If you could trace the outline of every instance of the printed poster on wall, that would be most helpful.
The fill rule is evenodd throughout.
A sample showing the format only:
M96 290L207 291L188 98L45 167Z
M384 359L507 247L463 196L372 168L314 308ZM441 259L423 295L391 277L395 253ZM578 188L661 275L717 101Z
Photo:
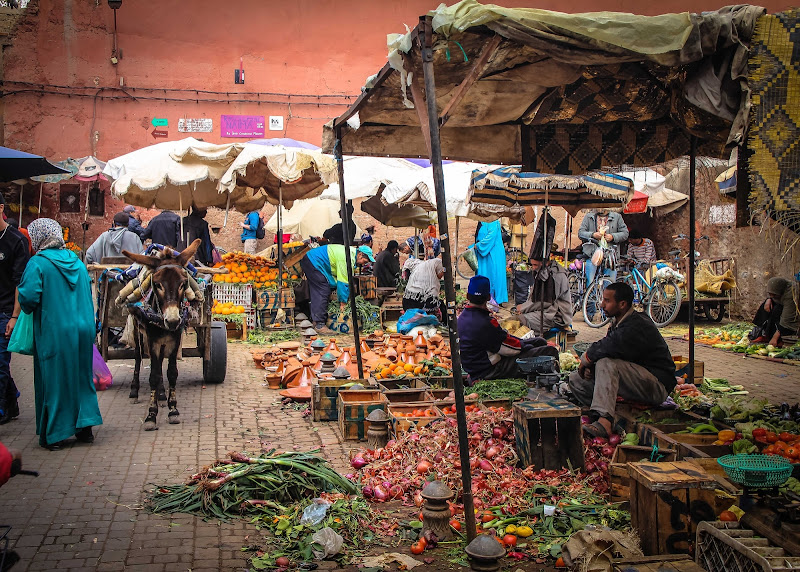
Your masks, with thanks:
M264 137L265 133L265 120L264 116L233 115L221 115L220 121L221 137L249 138L258 137Z
M209 133L213 131L213 120L210 118L179 118L178 123L178 131L181 132L191 133L192 132Z

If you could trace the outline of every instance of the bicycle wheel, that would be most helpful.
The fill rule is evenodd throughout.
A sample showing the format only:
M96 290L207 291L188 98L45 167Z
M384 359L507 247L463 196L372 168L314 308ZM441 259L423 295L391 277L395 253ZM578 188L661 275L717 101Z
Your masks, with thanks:
M646 304L647 314L658 328L665 327L675 320L679 312L682 298L680 289L674 279L666 282L659 282L654 284Z
M569 289L570 289L572 304L572 312L574 316L581 308L583 296L583 276L579 273L570 271L568 274Z
M583 299L582 306L584 321L587 325L593 328L599 328L609 323L611 318L602 310L603 290L613 282L609 279L605 277L592 282L586 292ZM588 309L593 302L594 308L594 313L590 317Z
M456 263L456 271L459 276L463 279L468 280L472 277L476 275L476 272L465 258L465 253L461 253L458 257Z

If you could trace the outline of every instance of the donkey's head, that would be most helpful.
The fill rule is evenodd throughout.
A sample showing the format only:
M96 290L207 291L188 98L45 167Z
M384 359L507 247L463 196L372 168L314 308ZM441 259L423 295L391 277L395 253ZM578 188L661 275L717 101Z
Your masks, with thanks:
M184 268L193 256L201 243L201 239L196 239L190 246L174 257L161 258L157 257L131 253L123 250L122 253L132 261L148 267L152 270L152 283L156 300L157 306L163 314L165 326L169 329L176 329L181 323L181 307L188 284L188 275Z

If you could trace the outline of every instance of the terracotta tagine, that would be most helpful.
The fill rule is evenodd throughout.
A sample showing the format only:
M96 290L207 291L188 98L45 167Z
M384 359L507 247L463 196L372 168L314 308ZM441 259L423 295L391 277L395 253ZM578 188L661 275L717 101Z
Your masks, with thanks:
M336 366L336 358L333 354L329 352L325 352L320 358L318 363L321 364L319 370L324 373L331 373L335 370Z
M395 363L396 363L398 359L398 355L396 350L395 349L395 348L390 345L386 350L384 354L384 355L390 362Z
M321 354L325 349L327 345L322 339L317 339L311 342L311 348L313 352L317 354Z
M414 340L414 344L418 351L420 350L424 351L427 350L428 344L426 340L421 331L420 330Z
M347 368L343 366L338 366L332 373L332 379L343 380L350 379L351 375Z
M350 348L345 347L342 351L342 353L336 362L335 362L337 366L342 366L346 367L354 361L352 356L350 352Z
M367 343L365 339L362 339L360 344L360 348L363 355L364 354L370 352L371 350L370 346Z
M290 398L296 401L309 401L311 398L312 384L315 378L316 378L310 366L310 362L307 361L303 363L303 369L298 380L294 381L289 384L289 388L280 392L281 396Z
M340 352L340 350L336 343L336 342L335 338L330 338L329 343L326 349L327 352Z

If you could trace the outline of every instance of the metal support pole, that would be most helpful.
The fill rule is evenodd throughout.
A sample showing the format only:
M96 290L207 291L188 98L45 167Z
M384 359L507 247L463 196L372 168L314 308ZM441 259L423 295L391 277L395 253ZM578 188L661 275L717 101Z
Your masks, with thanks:
M442 258L445 274L445 283L449 337L450 341L456 410L460 459L462 472L463 500L468 543L477 536L474 508L464 395L464 390L455 310L456 306L453 270L451 255L451 243L449 235L443 172L441 147L435 89L431 27L427 17L421 17L419 24L419 45L422 57L422 61L431 145L431 153L430 160L433 171ZM422 101L414 104L421 105Z
M348 278L350 304L356 357L359 379L364 379L364 373L360 343L360 336L358 326L358 318L353 270L353 262L350 249L351 233L349 217L347 215L347 203L345 193L344 169L342 143L341 126L336 126L335 131L334 155L337 162L339 182L340 204Z
M278 308L281 308L283 283L283 240L282 217L282 211L283 207L282 200L282 181L279 179L279 200L277 210L277 237L276 235L277 253L278 281Z
M694 380L695 346L695 233L695 226L696 222L695 213L696 177L696 166L697 138L693 134L691 138L690 161L689 196L689 254L688 277L689 309L689 375L688 379L691 384Z

